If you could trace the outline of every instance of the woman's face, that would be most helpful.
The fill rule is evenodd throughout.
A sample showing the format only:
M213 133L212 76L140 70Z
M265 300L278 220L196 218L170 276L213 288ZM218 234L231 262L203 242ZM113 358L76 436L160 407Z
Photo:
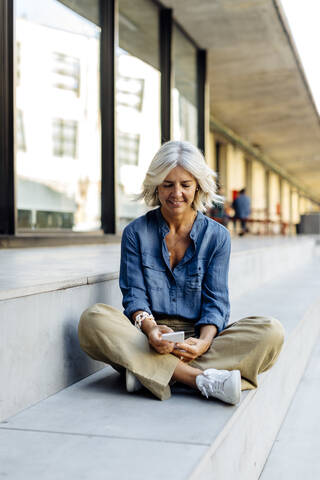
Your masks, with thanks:
M194 199L197 186L197 183L193 175L186 170L182 166L177 166L171 170L163 182L158 187L158 197L162 207L162 209L170 215L180 215L192 208L192 204Z

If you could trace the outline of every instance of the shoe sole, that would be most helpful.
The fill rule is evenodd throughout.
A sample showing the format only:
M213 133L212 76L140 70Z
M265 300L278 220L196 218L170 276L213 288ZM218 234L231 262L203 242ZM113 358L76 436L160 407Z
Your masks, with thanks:
M236 384L237 390L239 393L235 401L230 404L235 405L239 403L241 399L241 374L239 370L235 370L233 376L234 376L236 380Z

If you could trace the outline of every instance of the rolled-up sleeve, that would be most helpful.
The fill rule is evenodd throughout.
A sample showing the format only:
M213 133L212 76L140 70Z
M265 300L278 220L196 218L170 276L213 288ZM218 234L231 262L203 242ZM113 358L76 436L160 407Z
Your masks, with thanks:
M228 276L231 244L229 232L225 230L224 235L219 245L214 252L208 266L202 285L202 292L201 315L195 326L197 330L204 325L215 325L218 329L218 333L222 331L226 326L229 320L230 310L228 282Z
M134 232L131 232L127 226L123 232L121 244L120 284L120 288L123 295L123 299L122 303L124 308L124 313L132 322L132 314L140 309L151 314L150 304L146 290L142 268L139 242Z

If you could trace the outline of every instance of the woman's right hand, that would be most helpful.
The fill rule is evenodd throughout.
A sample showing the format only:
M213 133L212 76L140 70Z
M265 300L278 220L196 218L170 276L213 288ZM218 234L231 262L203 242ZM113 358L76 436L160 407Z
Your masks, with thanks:
M170 333L174 331L170 328L164 325L161 326L156 326L149 331L148 335L149 343L158 353L163 354L168 354L172 352L175 344L172 342L167 341L162 339L162 333Z

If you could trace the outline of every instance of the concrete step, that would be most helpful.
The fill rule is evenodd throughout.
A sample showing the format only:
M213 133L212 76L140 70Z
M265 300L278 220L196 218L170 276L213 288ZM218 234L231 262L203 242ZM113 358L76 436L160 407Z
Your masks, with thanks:
M270 282L233 302L233 320L245 315L274 315L282 321L287 333L284 347L277 363L272 370L260 376L260 384L257 390L244 393L239 407L232 407L212 399L208 401L196 394L183 392L174 394L167 402L160 402L145 391L135 394L126 394L123 382L118 374L108 367L7 420L0 425L0 471L9 479L37 479L88 478L122 480L149 478L157 480L169 474L178 480L193 480L213 478L220 480L235 478L239 480L249 480L258 478L294 394L319 331L320 296L319 257L315 259L306 266Z
M318 407L320 376L320 338L318 337L315 347L313 351L306 370L302 378L294 398L279 432L259 480L291 479L289 480L312 480L320 478L320 411Z
M4 387L6 394L4 398L0 395L0 420L6 418L100 369L102 365L87 358L80 349L77 336L77 326L81 313L89 306L98 302L109 304L121 309L121 294L118 284L120 253L119 245L98 245L93 246L0 250L0 263L3 267L0 273L0 314L1 322L0 349L1 355L0 382ZM233 240L229 282L232 300L239 298L252 289L297 268L312 257L315 249L315 238L249 238Z
M0 249L0 301L18 298L104 282L118 278L120 257L120 245L110 244L111 245L79 246L21 249ZM241 239L233 237L230 266L229 285L231 294L234 298L249 290L282 274L299 267L313 257L317 247L318 237L248 237ZM243 275L249 271L251 275Z

